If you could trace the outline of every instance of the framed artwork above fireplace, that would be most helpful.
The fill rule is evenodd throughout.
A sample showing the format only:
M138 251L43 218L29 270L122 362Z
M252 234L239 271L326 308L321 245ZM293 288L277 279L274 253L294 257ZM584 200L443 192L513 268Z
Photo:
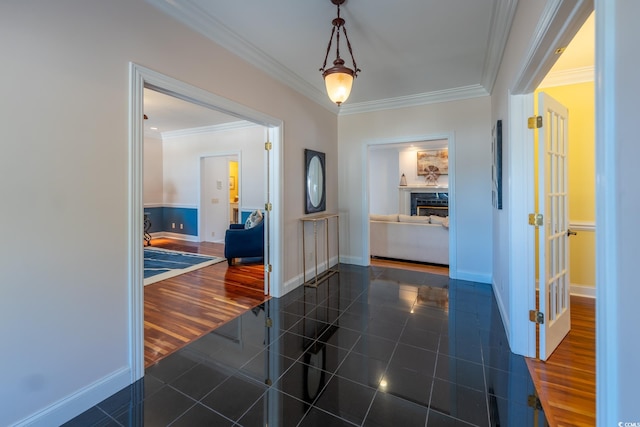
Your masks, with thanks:
M440 175L448 175L448 148L440 148L442 149L437 149L418 151L417 154L417 176L426 176L430 173L431 167L435 166Z

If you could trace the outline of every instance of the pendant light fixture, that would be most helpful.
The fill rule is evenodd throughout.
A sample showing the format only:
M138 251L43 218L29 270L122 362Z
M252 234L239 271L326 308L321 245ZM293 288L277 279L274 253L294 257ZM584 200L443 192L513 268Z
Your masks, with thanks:
M333 4L337 6L337 17L332 22L333 26L323 65L320 70L324 79L328 97L339 106L349 97L354 79L361 70L357 66L353 54L350 42L347 35L344 19L340 18L340 6L347 0L330 0ZM344 61L340 56L340 29L342 29L351 58L353 65L353 70L344 65ZM333 67L326 69L327 60L330 52L334 34L336 39L336 58L333 62Z

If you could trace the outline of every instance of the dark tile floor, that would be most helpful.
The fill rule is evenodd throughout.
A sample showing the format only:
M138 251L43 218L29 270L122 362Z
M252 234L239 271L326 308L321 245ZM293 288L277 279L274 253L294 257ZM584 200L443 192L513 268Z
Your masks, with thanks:
M398 269L342 265L339 272L316 288L299 288L282 298L270 300L148 368L143 379L117 393L69 422L68 426L379 426L542 426L545 422L543 414L527 405L534 390L524 359L510 352L492 291L488 285L449 279L443 276Z

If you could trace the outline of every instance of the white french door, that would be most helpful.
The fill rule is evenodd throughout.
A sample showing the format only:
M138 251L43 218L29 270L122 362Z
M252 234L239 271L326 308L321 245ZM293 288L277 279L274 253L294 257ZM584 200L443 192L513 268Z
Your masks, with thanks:
M539 210L543 215L543 224L538 227L539 247L539 311L543 314L544 322L540 325L539 344L539 359L546 360L557 347L571 328L570 315L569 246L568 238L569 234L567 164L568 132L568 109L548 95L541 92L538 99L538 109L544 124L538 131L538 202Z

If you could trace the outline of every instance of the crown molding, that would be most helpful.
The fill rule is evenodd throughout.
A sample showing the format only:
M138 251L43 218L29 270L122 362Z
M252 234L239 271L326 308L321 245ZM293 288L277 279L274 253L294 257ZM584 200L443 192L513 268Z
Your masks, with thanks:
M479 85L472 85L456 88L400 97L350 104L341 106L339 113L340 116L353 114L403 108L458 100L488 96L489 94L485 88Z
M161 132L162 140L201 134L206 134L254 127L260 125L247 121L238 121L229 123L193 128L183 129L172 131Z
M483 87L491 94L499 70L511 27L517 7L518 0L496 0L494 7L491 22L488 48L485 58L481 82Z
M557 71L549 73L540 84L539 88L543 88L591 82L595 81L595 70L594 66L588 66L567 70Z
M544 77L551 69L557 58L555 51L559 46L566 46L576 34L581 26L593 10L593 2L589 0L548 0L532 36L528 50L521 65L520 70L515 76L518 76L511 89L511 94L522 94L534 91L540 84Z
M168 15L176 19L191 28L263 71L270 76L333 112L338 112L338 107L328 99L327 95L275 60L247 41L240 35L234 32L208 13L187 0L145 0L150 4L156 7Z
M393 98L349 104L338 107L329 100L327 95L263 52L227 27L220 21L188 0L145 0L150 4L238 56L244 60L260 69L273 78L327 109L340 115L345 115L416 106L485 96L489 95L495 81L517 4L517 0L497 0L492 17L492 31L490 35L489 46L483 70L482 84Z

